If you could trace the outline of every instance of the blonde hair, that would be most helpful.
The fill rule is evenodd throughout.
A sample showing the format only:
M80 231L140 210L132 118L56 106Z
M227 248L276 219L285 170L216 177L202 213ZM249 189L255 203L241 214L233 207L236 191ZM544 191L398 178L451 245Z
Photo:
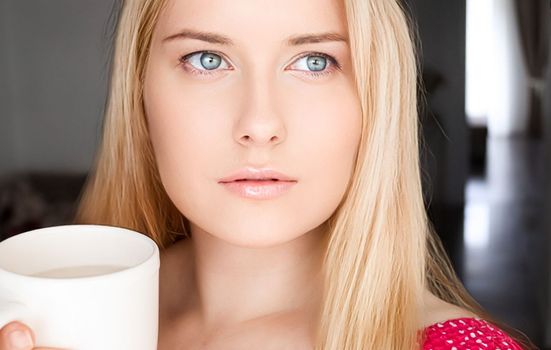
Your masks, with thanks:
M423 201L418 152L417 83L417 64L412 34L405 13L397 0L344 0L357 88L363 114L362 137L355 168L348 190L338 208L329 220L329 240L324 264L326 279L325 294L320 316L316 349L420 349L423 340L419 330L423 293L426 288L442 299L471 311L481 317L489 318L461 285L428 221ZM146 233L163 249L189 233L188 223L170 200L161 183L148 133L142 98L143 81L153 29L166 0L135 0L124 2L118 23L109 97L103 128L103 137L95 164L82 195L76 222L115 225Z

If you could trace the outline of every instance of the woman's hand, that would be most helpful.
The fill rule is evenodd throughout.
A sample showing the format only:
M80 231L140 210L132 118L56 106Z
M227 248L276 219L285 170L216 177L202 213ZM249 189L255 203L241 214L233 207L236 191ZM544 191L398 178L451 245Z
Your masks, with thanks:
M17 321L9 323L0 329L0 350L62 350L60 349L41 347L34 347L34 343L35 339L33 331L29 327L22 323Z

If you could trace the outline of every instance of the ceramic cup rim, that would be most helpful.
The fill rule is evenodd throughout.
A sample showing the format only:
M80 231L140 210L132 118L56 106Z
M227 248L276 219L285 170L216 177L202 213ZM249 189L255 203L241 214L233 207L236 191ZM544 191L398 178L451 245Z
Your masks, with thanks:
M136 231L120 227L107 225L85 224L68 224L41 228L28 231L10 237L0 243L0 248L6 242L14 243L19 240L27 240L28 236L40 233L52 234L59 231L66 231L74 229L85 230L90 233L93 233L108 230L127 235L128 239L140 240L149 245L150 251L147 256L144 256L139 263L127 267L122 270L91 276L87 276L60 278L40 276L35 276L14 272L6 269L0 265L0 279L4 279L25 280L26 283L37 283L60 284L80 282L81 283L89 283L102 282L111 283L114 281L121 281L147 275L158 271L160 264L159 248L155 242L149 237Z

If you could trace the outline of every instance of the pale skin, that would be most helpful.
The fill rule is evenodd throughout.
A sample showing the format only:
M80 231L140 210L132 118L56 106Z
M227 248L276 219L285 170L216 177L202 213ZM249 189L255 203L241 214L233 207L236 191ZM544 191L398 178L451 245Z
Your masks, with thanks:
M265 1L251 0L171 0L155 27L144 87L144 104L161 180L168 195L184 216L190 220L192 239L181 240L161 252L159 349L312 349L322 287L321 266L327 232L325 224L341 200L350 178L360 137L361 116L359 102L355 91L343 6L338 0ZM267 200L244 198L226 190L217 180L245 166L271 168L297 179L296 185L282 196ZM452 318L475 316L469 312L440 300L427 291L423 318L419 328ZM185 29L220 34L233 42L224 44L175 35ZM31 330L19 322L12 322L0 330L0 350L17 349L8 345L8 332L15 329ZM292 37L334 32L322 42L289 42ZM207 57L220 65L208 70L200 59L205 50L215 54ZM185 63L180 58L194 53ZM23 349L42 349L31 345Z

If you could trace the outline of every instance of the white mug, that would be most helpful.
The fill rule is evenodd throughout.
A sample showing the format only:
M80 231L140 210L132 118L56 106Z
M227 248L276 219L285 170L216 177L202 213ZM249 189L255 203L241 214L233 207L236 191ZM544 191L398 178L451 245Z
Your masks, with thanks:
M18 320L32 327L36 337L35 346L44 346L78 350L153 350L157 348L159 275L160 260L158 247L152 239L138 232L116 227L97 225L65 225L34 230L17 235L0 242L0 328L12 321Z

